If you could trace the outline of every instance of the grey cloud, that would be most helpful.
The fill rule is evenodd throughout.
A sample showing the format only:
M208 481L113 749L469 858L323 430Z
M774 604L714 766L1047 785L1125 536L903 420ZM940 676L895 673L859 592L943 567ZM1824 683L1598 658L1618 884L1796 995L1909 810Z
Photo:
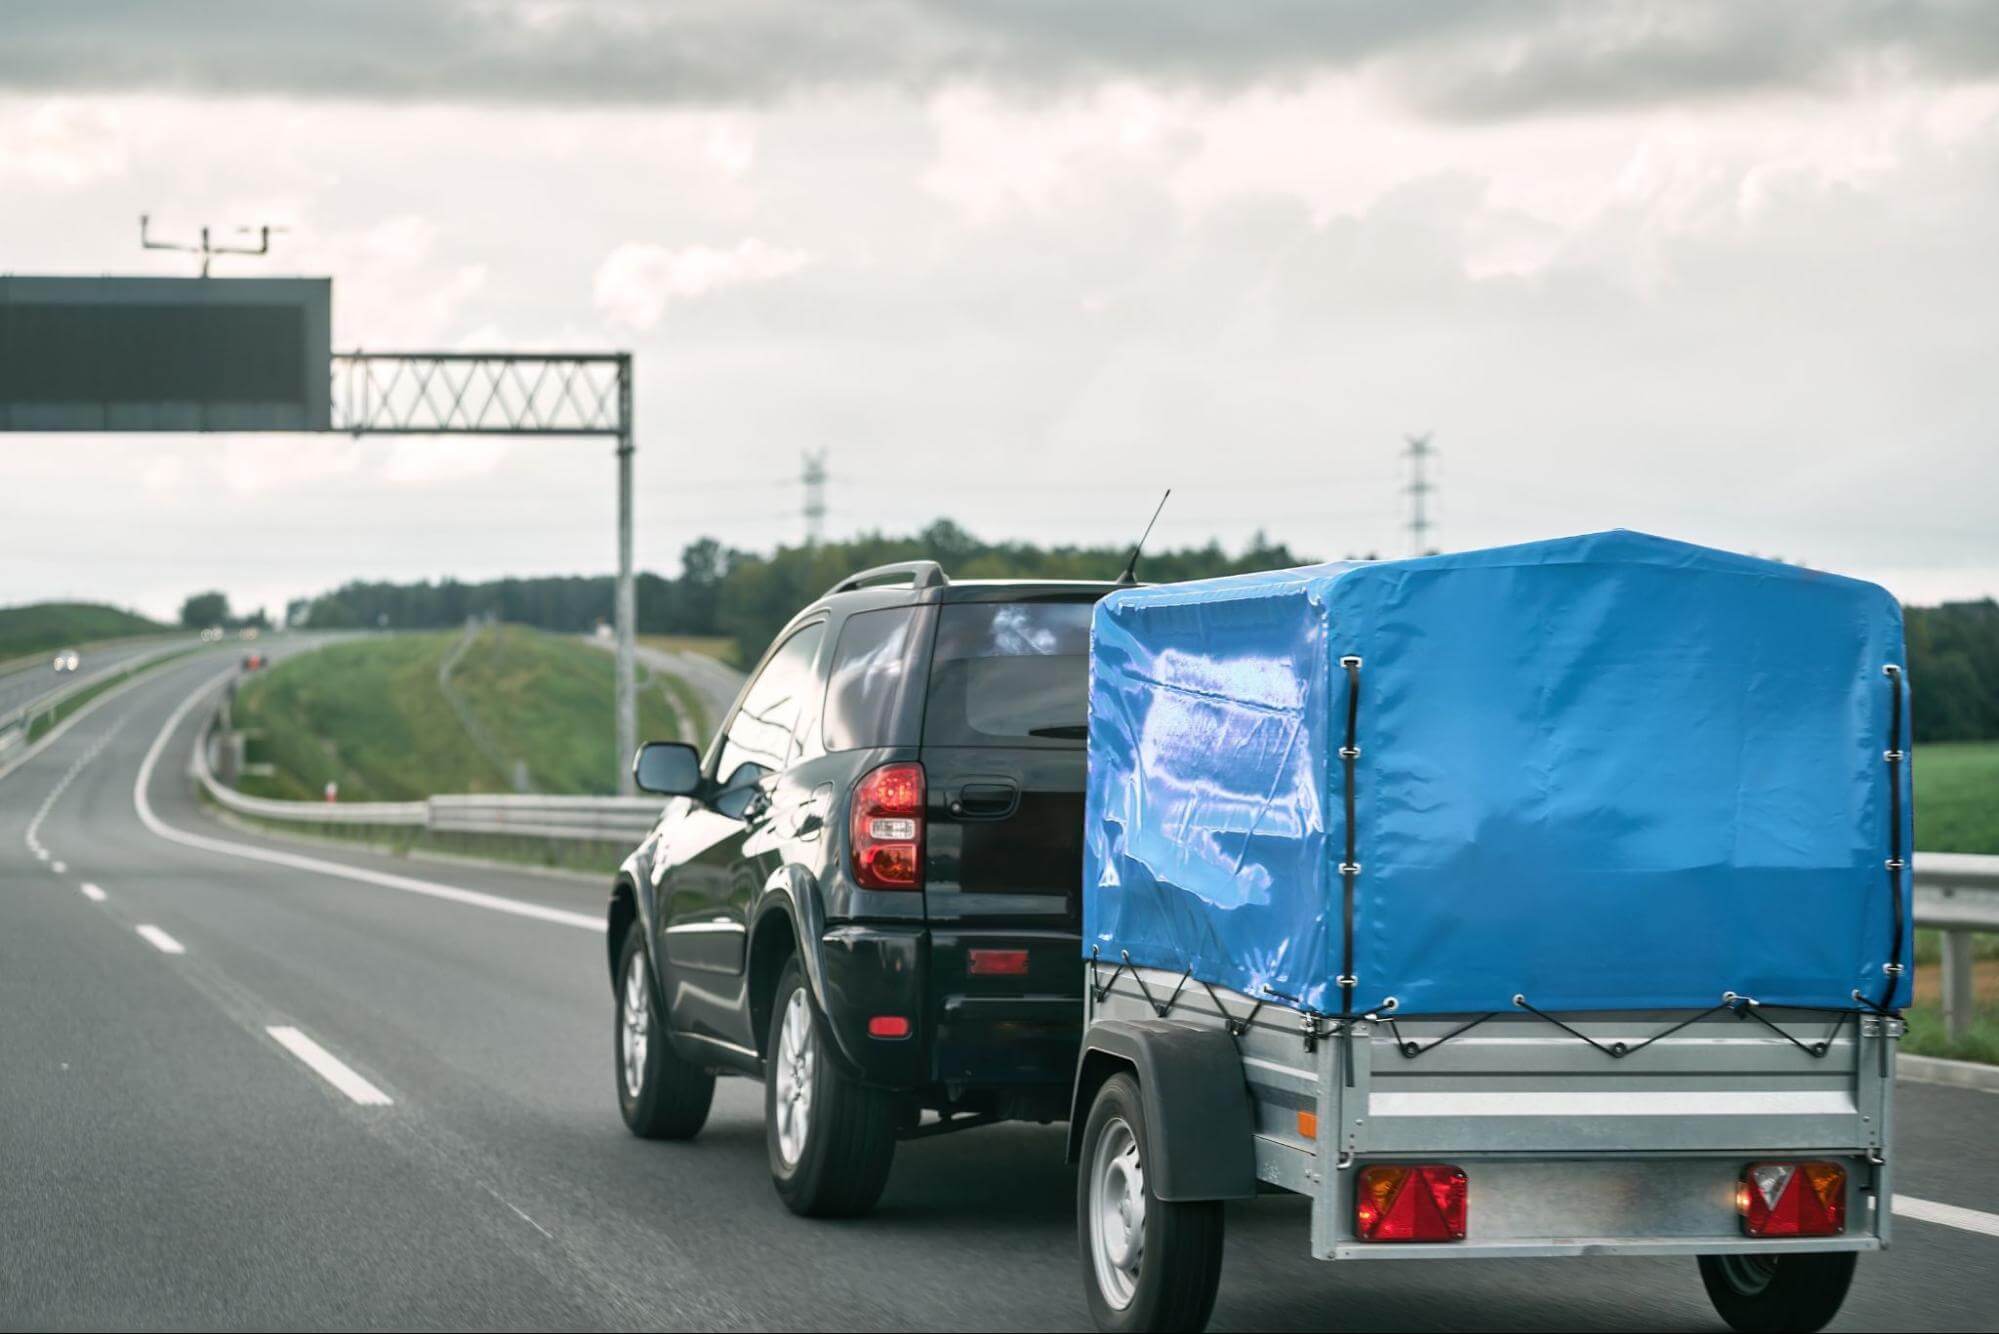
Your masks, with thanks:
M1942 80L1999 70L1999 7L1973 0L1894 4L1871 0L1796 0L1750 5L1721 0L1444 0L1390 5L1277 0L1248 7L1201 0L961 0L857 0L811 5L765 0L529 0L285 0L15 0L0 10L0 87L21 90L141 90L396 101L705 105L763 103L830 90L887 88L919 92L955 80L978 81L1023 96L1044 96L1115 75L1224 91L1370 63L1418 108L1442 117L1494 118L1570 108L1841 82L1868 68L1891 67Z

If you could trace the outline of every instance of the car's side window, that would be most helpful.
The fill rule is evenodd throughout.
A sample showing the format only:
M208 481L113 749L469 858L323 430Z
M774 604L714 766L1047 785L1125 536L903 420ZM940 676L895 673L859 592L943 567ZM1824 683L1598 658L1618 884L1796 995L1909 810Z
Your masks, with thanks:
M914 745L917 739L913 719L905 723L899 706L909 673L910 641L915 620L913 607L895 607L855 613L842 626L833 655L824 709L824 747L830 752L877 746Z
M794 731L802 706L815 683L814 667L826 626L822 620L797 630L771 657L745 695L729 726L715 770L715 778L725 783L746 761L770 771L782 770L789 761Z

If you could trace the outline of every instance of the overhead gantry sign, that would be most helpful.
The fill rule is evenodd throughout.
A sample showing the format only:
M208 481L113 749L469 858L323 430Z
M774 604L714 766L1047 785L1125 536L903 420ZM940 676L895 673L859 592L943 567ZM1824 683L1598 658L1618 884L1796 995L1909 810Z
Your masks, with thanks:
M298 278L0 277L0 432L336 432L352 434L614 437L618 487L618 571L614 603L616 635L616 730L620 791L632 791L626 762L636 748L634 653L632 359L629 352L563 353L461 352L331 353L331 279Z

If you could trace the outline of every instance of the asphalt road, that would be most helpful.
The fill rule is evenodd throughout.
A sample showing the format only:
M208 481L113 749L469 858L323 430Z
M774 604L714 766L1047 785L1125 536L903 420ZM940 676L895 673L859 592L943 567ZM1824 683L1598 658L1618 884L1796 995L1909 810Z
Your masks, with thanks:
M206 819L189 796L183 771L197 717L181 705L236 658L234 648L168 666L91 711L0 785L0 1324L12 1327L437 1327L1077 1328L1086 1325L1059 1130L1005 1127L904 1145L879 1212L855 1223L808 1223L785 1212L766 1180L758 1086L725 1080L707 1131L690 1145L645 1144L625 1133L614 1104L600 887L537 876L413 862L251 835ZM1690 1260L1624 1260L1332 1265L1307 1260L1303 1200L1275 1198L1233 1208L1216 1329L1718 1329ZM1999 1329L1999 1236L1902 1218L1890 1253L1866 1257L1838 1328ZM1999 1095L1904 1084L1896 1113L1901 1193L1999 1213Z
M163 642L153 637L127 642L114 642L81 650L79 670L76 674L58 674L52 670L53 650L38 660L0 674L0 718L9 715L18 707L67 686L79 678L160 648Z

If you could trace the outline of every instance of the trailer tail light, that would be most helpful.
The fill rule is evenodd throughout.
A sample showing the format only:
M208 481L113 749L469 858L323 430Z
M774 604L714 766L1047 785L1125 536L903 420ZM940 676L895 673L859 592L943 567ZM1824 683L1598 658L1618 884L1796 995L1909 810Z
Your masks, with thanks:
M851 820L852 863L856 881L862 888L902 890L921 889L925 798L925 775L921 764L900 763L881 766L864 776L854 787Z
M1466 1235L1468 1181L1464 1170L1449 1164L1373 1165L1359 1171L1355 1192L1355 1231L1359 1240L1367 1242L1443 1242L1464 1239Z
M1839 1164L1820 1161L1796 1163L1756 1162L1746 1166L1737 1184L1736 1201L1745 1235L1756 1237L1798 1237L1838 1235L1845 1230L1846 1172Z

